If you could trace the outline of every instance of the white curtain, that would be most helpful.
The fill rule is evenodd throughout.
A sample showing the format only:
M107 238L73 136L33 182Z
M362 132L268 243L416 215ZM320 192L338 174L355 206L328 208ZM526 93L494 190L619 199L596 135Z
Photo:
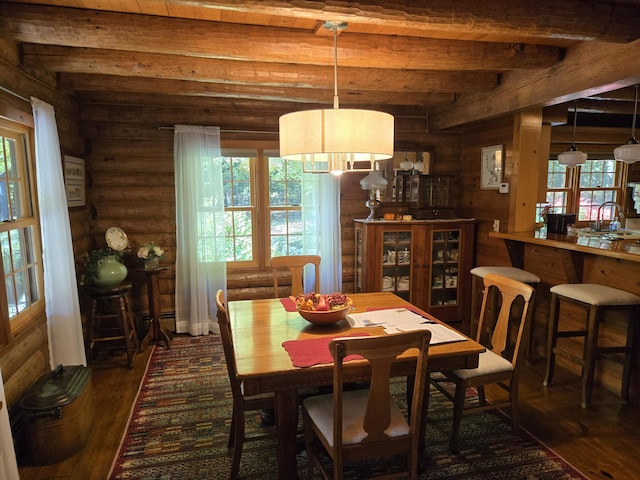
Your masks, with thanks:
M330 174L308 174L303 175L302 214L304 232L303 243L303 254L317 254L321 256L320 275L320 288L304 288L308 291L318 291L322 293L342 292L342 260L340 214L340 177ZM313 270L309 269L305 271L305 285L314 285Z
M176 332L194 335L207 335L210 331L217 332L215 294L218 289L226 290L224 195L222 177L222 162L220 156L220 135L218 127L176 125L174 139L174 159L175 173L177 246L176 263Z
M61 152L54 110L52 106L32 96L35 131L36 157L36 172L42 239L45 299L49 341L50 361L52 370L57 364L70 365L86 365L82 327L78 296L77 284L66 195L63 178Z
M13 441L11 433L10 422L8 414L8 409L4 391L2 375L0 370L0 404L2 405L0 409L0 479L7 480L19 480L19 475Z

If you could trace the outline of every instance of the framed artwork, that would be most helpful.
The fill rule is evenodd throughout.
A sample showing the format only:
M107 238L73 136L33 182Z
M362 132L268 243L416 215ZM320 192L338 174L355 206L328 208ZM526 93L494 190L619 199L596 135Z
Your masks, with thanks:
M65 155L64 158L64 173L66 194L68 207L74 207L83 206L86 204L85 193L85 160L76 157Z
M499 189L502 179L503 149L503 145L494 145L496 146L483 147L481 150L481 189Z

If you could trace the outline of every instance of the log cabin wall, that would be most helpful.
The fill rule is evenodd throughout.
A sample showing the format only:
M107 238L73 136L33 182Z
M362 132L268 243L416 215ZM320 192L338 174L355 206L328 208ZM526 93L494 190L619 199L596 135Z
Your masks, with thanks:
M36 97L52 105L55 110L62 153L86 159L85 141L79 133L79 125L77 121L77 109L75 103L56 90L55 77L36 71L27 74L15 67L19 64L18 52L14 45L0 40L0 75L3 87L25 98ZM15 404L26 389L44 373L50 370L46 319L44 314L12 338L9 344L0 346L0 367L2 371L7 402L10 406ZM74 255L77 264L82 264L83 255L89 248L90 242L89 229L90 219L88 207L77 207L69 210ZM13 119L32 116L31 104L0 90L0 115Z
M92 238L98 246L104 242L103 234L111 226L118 226L126 232L130 240L131 250L122 261L129 266L129 278L133 283L133 310L144 316L148 311L144 274L136 271L140 261L134 256L139 244L152 240L166 249L164 264L171 265L175 260L175 213L173 161L173 130L156 128L160 125L190 124L213 125L224 119L216 119L215 112L195 108L184 111L163 107L143 109L135 106L123 106L121 110L96 104L80 109L80 116L90 152L87 157L90 185L88 196L92 214L91 229ZM459 134L427 134L423 124L401 123L396 132L396 144L399 151L417 151L429 148L434 151L433 173L458 175L460 166L461 138ZM341 176L341 206L343 291L352 293L354 278L354 218L365 218L369 212L365 204L369 193L361 190L359 182L366 174L350 173ZM228 298L232 300L270 297L274 295L272 271L227 269ZM170 318L175 309L174 296L175 280L172 271L160 276L161 310ZM221 138L222 146L243 147L260 145L272 148L277 147L272 138L245 138L240 134L223 132ZM172 328L172 319L166 317L167 328ZM290 279L284 277L285 292ZM385 208L395 209L393 205Z

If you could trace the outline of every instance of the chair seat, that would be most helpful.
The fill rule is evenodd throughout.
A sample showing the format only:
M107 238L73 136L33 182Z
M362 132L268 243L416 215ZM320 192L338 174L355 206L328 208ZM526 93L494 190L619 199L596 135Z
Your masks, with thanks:
M582 302L592 305L631 305L640 304L640 296L633 294L629 292L599 284L562 284L551 287L550 292Z
M367 435L363 428L363 415L366 408L369 389L346 391L343 395L343 445L359 444ZM328 441L330 446L333 447L333 394L324 394L305 399L303 403L308 413ZM395 401L391 398L391 419L389 427L385 432L389 437L396 437L409 434L409 426L404 416Z
M460 378L465 380L478 377L504 372L513 372L513 364L505 358L489 350L487 350L479 355L479 364L477 368L471 369L464 369L454 370L453 373Z
M520 282L529 284L532 283L540 283L540 277L534 274L518 268L501 266L483 266L479 267L476 267L470 270L470 274L483 278L487 274L495 274L503 276Z

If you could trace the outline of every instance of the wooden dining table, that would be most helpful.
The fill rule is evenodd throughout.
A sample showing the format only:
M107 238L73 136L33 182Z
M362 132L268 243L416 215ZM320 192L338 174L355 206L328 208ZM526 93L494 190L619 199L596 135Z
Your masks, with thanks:
M282 301L278 298L234 301L228 302L228 307L233 335L238 375L243 382L245 395L275 392L275 418L278 442L277 452L280 480L297 478L296 460L298 415L298 391L305 388L332 385L333 363L328 363L301 368L293 365L291 358L283 346L284 341L311 339L326 336L345 336L357 333L365 333L369 335L385 335L383 327L352 328L345 319L331 326L316 326L306 321L295 311L287 311ZM466 336L464 341L432 345L429 350L428 370L435 371L477 367L479 354L486 349ZM426 315L427 314L391 292L374 292L350 295L356 313L375 309L404 307ZM345 381L366 381L369 375L367 362L363 360L350 361L345 371ZM415 371L416 356L408 351L394 363L392 376L411 376Z

